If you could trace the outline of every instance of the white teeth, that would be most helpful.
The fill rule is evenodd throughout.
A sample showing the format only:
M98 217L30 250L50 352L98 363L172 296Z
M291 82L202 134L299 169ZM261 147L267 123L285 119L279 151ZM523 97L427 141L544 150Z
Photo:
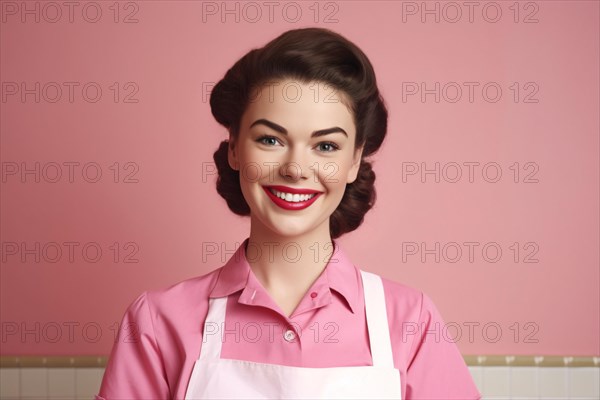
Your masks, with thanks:
M316 193L310 194L295 194L280 192L275 190L271 188L270 191L278 197L285 200L289 202L296 202L305 201L309 199L310 199L316 195Z

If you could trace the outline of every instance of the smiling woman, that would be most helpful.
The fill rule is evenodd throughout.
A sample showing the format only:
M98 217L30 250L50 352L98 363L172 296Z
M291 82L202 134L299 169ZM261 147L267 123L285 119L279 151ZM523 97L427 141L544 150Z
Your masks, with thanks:
M250 236L250 243L258 244L256 239L271 239L278 240L282 237L294 237L296 242L308 239L307 243L330 243L330 236L338 236L342 232L331 233L329 219L338 207L346 191L347 185L356 181L361 159L362 148L355 148L356 135L351 111L340 100L333 89L317 82L307 84L288 80L274 81L274 86L284 88L294 85L302 95L296 96L293 102L286 98L285 89L267 93L269 88L263 87L256 98L248 106L241 119L240 131L237 136L231 135L228 151L228 165L233 169L241 169L239 180L244 199L250 210L251 228L258 232L269 232L271 238ZM310 92L311 88L326 95L330 101L326 102L315 98ZM317 193L309 199L299 197L307 192ZM371 207L371 202L363 207L363 211ZM274 192L270 190L275 185L280 187Z
M289 129L297 133L307 134L308 124L315 127L315 132L310 131L310 137L320 138L331 132L342 131L345 135L344 157L351 152L351 148L359 152L357 170L350 171L357 177L347 188L338 207L334 209L330 219L331 238L336 238L359 227L365 215L375 203L376 195L374 186L375 176L370 162L363 159L379 150L387 131L387 110L377 87L375 75L371 63L360 49L336 33L317 28L307 28L302 30L290 31L260 49L252 50L237 62L213 89L210 102L214 118L229 130L230 140L222 142L214 157L219 173L217 190L226 200L231 210L240 215L250 215L250 208L237 183L239 174L233 171L227 161L226 148L231 145L252 126L244 126L251 115L270 112L275 118L261 118L251 124L261 123L271 132L276 132L286 137ZM334 160L309 165L328 173L329 180L334 180L339 164ZM277 123L285 118L300 128L295 130ZM344 121L347 130L342 129L335 121ZM290 160L292 165L298 169L297 161ZM327 129L334 126L338 128L332 131ZM262 170L269 169L263 164Z
M366 158L380 149L386 134L388 112L378 89L373 67L363 52L342 36L327 29L307 28L285 32L262 48L251 51L233 65L212 91L210 103L214 118L228 130L229 136L213 155L218 169L217 190L233 213L250 217L250 234L222 268L161 290L144 292L129 306L121 325L132 327L131 332L120 332L108 362L98 398L182 398L191 399L238 398L269 399L316 398L463 399L481 398L455 342L440 339L444 321L429 297L421 291L355 267L336 238L358 228L375 202L375 174Z

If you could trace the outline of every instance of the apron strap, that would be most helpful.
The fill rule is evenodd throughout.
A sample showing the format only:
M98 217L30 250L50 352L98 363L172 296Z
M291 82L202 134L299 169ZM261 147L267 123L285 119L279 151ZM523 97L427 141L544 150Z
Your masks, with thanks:
M210 298L209 299L208 313L204 325L203 336L199 360L216 360L220 359L221 353L223 332L225 325L225 317L228 297L226 297Z
M385 296L381 277L373 273L361 270L366 311L367 322L373 366L394 368L390 335L386 307Z

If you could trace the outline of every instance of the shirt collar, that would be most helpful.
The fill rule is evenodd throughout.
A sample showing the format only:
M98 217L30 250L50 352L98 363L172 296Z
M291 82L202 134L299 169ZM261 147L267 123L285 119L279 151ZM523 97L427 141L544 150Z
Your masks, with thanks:
M355 313L358 307L359 285L359 271L353 264L337 240L333 239L334 250L326 266L324 271L315 283L329 285L329 288L334 290L343 296L348 304L352 312ZM219 273L216 284L210 292L209 297L220 297L227 296L240 290L245 289L249 281L257 281L251 269L246 257L245 248L250 238L246 238L244 241L227 261ZM252 279L248 278L252 275Z

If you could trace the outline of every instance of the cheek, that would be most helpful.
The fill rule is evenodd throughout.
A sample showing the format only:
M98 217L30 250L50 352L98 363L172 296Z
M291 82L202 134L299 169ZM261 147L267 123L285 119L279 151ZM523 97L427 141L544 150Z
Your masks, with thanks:
M319 172L320 174L320 179L328 186L334 188L341 187L345 187L346 185L347 178L351 168L351 162L346 160L340 160L334 162L324 163L322 167Z
M255 205L257 201L258 189L263 190L251 181L247 180L241 180L240 185L241 183L241 191L244 198L246 202L249 206L251 210L255 210Z
M264 152L255 152L249 151L243 155L242 163L245 164L247 169L252 172L250 175L253 178L259 175L263 177L269 175L269 171L274 169L274 158L268 154Z

